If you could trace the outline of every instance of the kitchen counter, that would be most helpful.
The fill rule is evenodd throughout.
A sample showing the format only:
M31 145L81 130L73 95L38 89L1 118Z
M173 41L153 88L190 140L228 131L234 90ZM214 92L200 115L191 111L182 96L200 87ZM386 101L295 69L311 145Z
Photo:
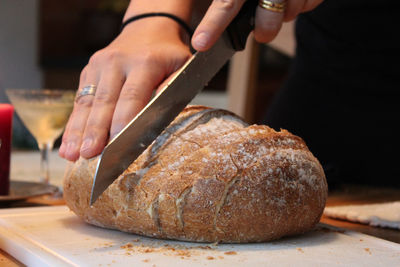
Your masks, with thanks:
M400 189L368 187L352 186L346 186L339 190L330 193L327 202L327 206L345 205L352 204L362 204L379 203L389 201L400 200ZM36 181L39 173L39 156L37 152L14 152L12 156L11 177L16 180ZM400 231L390 229L373 227L355 223L351 223L346 221L336 220L323 216L321 222L327 224L359 232L394 242L400 243ZM48 196L43 196L25 199L27 200L17 202L1 203L0 208L17 207L46 206L63 205L64 201L60 199L49 198ZM57 152L53 152L50 157L51 171L53 175L51 182L55 185L62 186L62 175L67 162L58 157ZM25 266L9 255L0 249L0 266Z

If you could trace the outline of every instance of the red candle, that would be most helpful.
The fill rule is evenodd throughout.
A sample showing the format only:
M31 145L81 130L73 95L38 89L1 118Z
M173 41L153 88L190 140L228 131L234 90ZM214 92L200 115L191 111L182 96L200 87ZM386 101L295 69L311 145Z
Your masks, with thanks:
M9 195L9 176L10 162L11 144L12 128L13 106L9 104L0 104L0 138L1 142L0 149L0 195Z

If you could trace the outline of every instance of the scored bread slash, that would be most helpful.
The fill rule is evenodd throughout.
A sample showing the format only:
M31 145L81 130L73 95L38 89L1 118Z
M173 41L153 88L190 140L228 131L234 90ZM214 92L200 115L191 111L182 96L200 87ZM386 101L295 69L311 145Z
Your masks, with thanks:
M104 149L98 162L91 192L90 205L92 205L97 199L107 188L157 137L191 101L236 52L244 49L246 42L248 36L254 27L254 16L257 4L257 1L247 1L238 14L230 24L212 48L204 52L196 52L185 64L171 80L141 111Z

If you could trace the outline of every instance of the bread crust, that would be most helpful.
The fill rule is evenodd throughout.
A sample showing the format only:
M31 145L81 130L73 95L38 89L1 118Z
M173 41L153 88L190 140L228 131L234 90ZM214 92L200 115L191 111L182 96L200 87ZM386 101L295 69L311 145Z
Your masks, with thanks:
M308 149L303 140L285 130L278 132L266 126L255 125L249 126L238 117L227 111L198 106L192 106L185 109L153 143L99 198L91 208L89 204L90 193L98 157L87 160L82 158L68 165L64 181L64 198L71 210L88 223L99 226L152 237L201 242L220 242L229 243L262 242L308 231L319 221L327 198L327 183L321 165Z

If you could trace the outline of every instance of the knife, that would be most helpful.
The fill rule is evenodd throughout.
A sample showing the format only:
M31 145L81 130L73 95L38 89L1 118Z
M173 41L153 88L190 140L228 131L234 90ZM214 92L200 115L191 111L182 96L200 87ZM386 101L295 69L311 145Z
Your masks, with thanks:
M169 82L137 115L118 135L114 137L104 149L99 159L96 170L93 183L90 201L91 206L98 198L118 176L126 170L129 166L159 135L190 102L206 85L211 79L236 52L244 49L248 36L254 27L254 19L257 2L256 0L248 0L244 4L238 14L230 24L212 48L204 52L197 52L190 58L173 78Z

